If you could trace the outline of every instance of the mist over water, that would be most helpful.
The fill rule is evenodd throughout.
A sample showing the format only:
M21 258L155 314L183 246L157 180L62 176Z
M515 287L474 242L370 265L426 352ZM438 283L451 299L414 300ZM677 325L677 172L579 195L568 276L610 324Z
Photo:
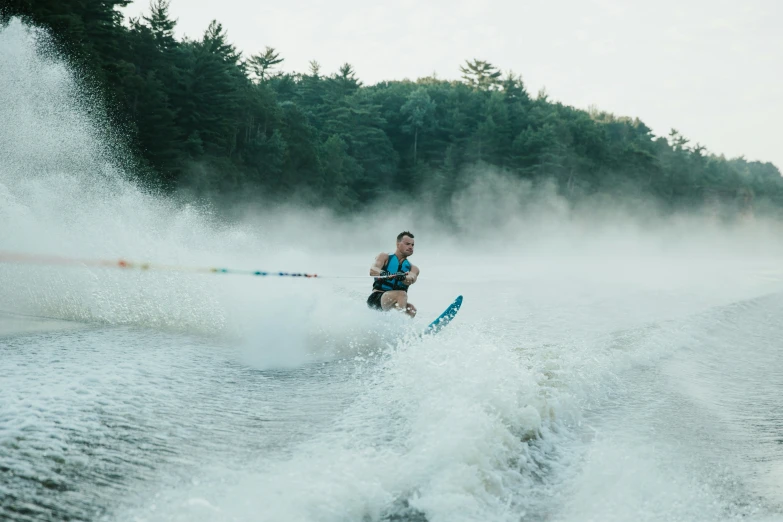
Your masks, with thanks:
M535 186L483 168L451 204L455 223L440 224L426 204L383 204L346 219L325 211L281 205L235 208L231 222L204 206L158 195L134 183L117 131L107 127L98 105L75 75L47 48L45 35L14 20L0 31L0 251L90 260L121 259L163 265L314 272L325 275L364 276L378 251L392 251L397 232L413 230L421 277L410 294L420 313L416 320L368 311L364 303L371 279L295 279L104 268L87 265L0 263L0 518L110 520L783 520L780 393L783 387L779 352L783 245L780 224L751 218L726 224L713 215L666 215L643 201L623 206L596 198L574 207L549 187ZM453 324L437 336L420 339L416 334L460 293L466 302Z

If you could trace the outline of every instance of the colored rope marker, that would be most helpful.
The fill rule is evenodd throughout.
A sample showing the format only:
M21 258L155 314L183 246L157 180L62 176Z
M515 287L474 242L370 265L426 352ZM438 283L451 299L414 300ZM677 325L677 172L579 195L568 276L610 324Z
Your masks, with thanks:
M313 273L253 270L209 267L194 267L171 265L154 264L146 262L141 263L129 261L125 259L110 260L100 259L81 259L57 256L4 252L0 251L0 263L54 265L89 266L108 268L117 268L129 270L156 271L174 271L181 272L226 274L247 275L263 277L285 277L331 279L364 279L368 277L389 278L395 277L395 273L385 276L318 275Z

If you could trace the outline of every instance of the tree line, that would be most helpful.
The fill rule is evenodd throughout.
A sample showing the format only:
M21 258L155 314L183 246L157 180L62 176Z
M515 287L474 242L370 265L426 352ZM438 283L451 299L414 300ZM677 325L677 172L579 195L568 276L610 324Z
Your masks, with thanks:
M136 174L142 181L167 191L186 189L200 195L262 194L284 197L294 194L303 201L350 212L384 197L409 196L426 191L435 205L447 205L454 193L467 184L483 164L533 184L555 183L559 192L571 200L596 194L649 196L672 209L715 204L745 212L763 210L778 213L783 207L783 179L774 164L714 155L674 130L666 137L656 137L642 121L596 110L581 110L549 99L543 91L532 97L518 74L502 72L487 60L466 60L459 82L432 77L364 85L351 65L346 63L336 72L326 74L314 60L306 73L281 72L282 57L273 47L245 57L231 44L224 26L214 20L199 39L176 39L174 33L176 22L169 14L169 0L152 0L148 15L126 21L119 10L131 0L10 0L1 15L4 23L16 16L49 30L62 53L101 91L113 124L123 129L139 163Z

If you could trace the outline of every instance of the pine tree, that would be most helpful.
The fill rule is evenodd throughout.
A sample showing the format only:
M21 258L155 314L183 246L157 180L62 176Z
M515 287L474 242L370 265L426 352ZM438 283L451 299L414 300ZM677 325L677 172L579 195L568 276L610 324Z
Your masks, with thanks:
M157 44L160 49L172 49L176 44L174 36L174 29L176 26L176 20L170 19L169 14L170 0L152 0L150 4L150 15L143 18L147 25L151 30Z
M467 60L464 66L459 66L462 73L462 77L467 85L477 90L485 91L499 88L501 73L496 67L485 61L475 59L471 61Z
M263 54L259 53L251 56L247 63L248 67L255 77L256 81L263 82L268 78L268 72L284 61L275 50L274 48L267 46Z

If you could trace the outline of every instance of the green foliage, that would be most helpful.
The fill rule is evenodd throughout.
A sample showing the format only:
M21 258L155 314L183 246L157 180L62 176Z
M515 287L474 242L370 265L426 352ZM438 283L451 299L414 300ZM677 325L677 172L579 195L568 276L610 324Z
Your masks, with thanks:
M585 111L551 101L544 90L532 99L519 75L503 72L487 61L472 59L461 65L462 81L445 81L432 77L364 86L353 67L347 63L329 75L313 60L307 73L286 73L275 70L285 60L272 46L244 60L219 22L212 20L200 40L175 39L176 21L169 16L170 0L152 0L149 15L124 23L118 10L130 0L85 1L81 0L8 0L2 14L5 20L14 15L49 29L62 50L104 96L113 122L129 132L129 143L139 156L145 178L168 190L187 189L199 195L272 193L350 212L383 196L417 194L437 209L446 207L455 193L476 175L475 165L488 165L532 184L552 184L569 199L599 193L620 197L645 193L672 208L723 205L745 212L754 209L779 213L783 205L783 181L775 165L715 156L674 129L667 137L656 137L643 122L593 109Z
M258 53L251 56L247 63L247 66L250 70L258 82L264 82L268 77L268 72L284 61L276 51L274 48L266 46L264 53Z
M150 5L150 15L143 18L153 35L157 45L161 49L169 49L176 46L176 42L174 38L174 29L176 25L176 21L170 19L168 12L170 5L170 0L154 0Z
M462 73L462 77L466 84L475 89L484 91L498 88L501 82L499 78L503 75L495 66L485 61L475 59L466 62L464 66L459 66Z
M403 131L414 136L413 149L413 164L415 168L417 161L417 154L419 133L429 126L436 106L424 88L420 88L410 93L400 110L405 118L405 123L402 127Z

